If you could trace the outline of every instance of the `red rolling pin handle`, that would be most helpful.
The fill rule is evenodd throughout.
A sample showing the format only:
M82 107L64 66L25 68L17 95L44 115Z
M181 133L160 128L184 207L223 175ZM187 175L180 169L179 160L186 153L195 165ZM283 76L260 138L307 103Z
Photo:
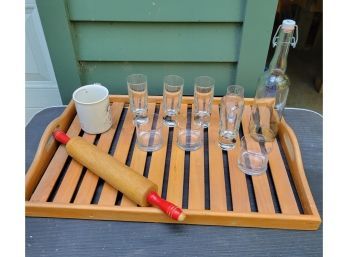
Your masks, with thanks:
M68 135L67 135L62 131L58 129L54 131L53 134L54 138L59 142L65 145L70 139Z
M169 202L163 199L155 192L151 192L147 197L147 201L151 204L158 207L170 217L175 220L179 221L183 221L186 217L186 216L180 208Z

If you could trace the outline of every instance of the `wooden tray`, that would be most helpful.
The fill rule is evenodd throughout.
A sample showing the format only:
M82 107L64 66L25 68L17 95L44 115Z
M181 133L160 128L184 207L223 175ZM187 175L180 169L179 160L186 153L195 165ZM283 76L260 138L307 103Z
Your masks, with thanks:
M67 156L65 146L57 144L51 135L53 130L58 127L67 132L69 136L80 136L97 145L102 151L107 152L158 184L160 194L168 200L184 208L187 217L184 223L191 224L233 226L313 230L320 228L321 221L304 172L299 146L294 132L283 120L279 128L279 137L269 157L269 167L266 173L260 176L248 176L238 170L237 164L238 148L232 151L222 151L217 144L218 124L218 104L221 98L214 98L210 128L205 130L204 147L192 152L184 152L176 146L176 129L164 128L164 146L158 151L151 153L143 152L134 146L136 138L131 114L128 110L128 96L111 95L110 98L114 124L110 130L100 135L88 135L81 130L73 102L71 102L61 116L49 124L42 137L34 160L26 175L26 216L111 220L172 223L177 223L170 219L158 209L153 207L138 207L116 190L82 166ZM245 108L241 129L248 132L248 123L250 116L250 105L254 99L245 99ZM149 97L149 112L161 112L160 107L161 97ZM191 112L193 97L183 97L181 112Z

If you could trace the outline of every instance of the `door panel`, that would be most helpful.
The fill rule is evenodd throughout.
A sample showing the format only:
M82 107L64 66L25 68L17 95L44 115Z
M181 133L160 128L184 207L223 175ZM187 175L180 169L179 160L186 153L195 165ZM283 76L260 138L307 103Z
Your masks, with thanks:
M25 34L26 38L25 45L25 79L26 101L25 105L26 111L26 125L34 115L41 110L47 107L52 106L62 105L62 103L48 50L37 9L35 0L26 0L25 19Z

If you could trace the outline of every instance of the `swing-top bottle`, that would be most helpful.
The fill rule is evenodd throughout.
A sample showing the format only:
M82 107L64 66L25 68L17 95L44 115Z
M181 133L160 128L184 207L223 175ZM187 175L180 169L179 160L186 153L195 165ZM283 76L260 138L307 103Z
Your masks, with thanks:
M278 133L278 127L282 117L288 94L290 82L288 77L285 73L287 64L287 57L290 45L294 46L295 48L298 36L293 37L294 32L297 27L295 21L286 19L288 20L283 20L282 25L280 25L273 39L273 46L277 46L275 52L268 69L260 76L258 82L250 119L249 132L254 139L258 141L273 141ZM277 35L279 31L279 37Z

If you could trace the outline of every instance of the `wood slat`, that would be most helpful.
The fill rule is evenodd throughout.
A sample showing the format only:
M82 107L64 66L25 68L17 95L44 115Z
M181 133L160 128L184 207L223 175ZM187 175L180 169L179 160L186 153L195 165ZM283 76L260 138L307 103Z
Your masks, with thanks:
M226 193L225 184L224 171L223 162L222 151L218 144L219 122L219 114L218 105L213 105L212 110L210 123L208 131L209 143L209 170L210 192L210 209L213 211L227 211Z
M263 213L275 213L275 211L271 193L269 184L266 173L256 176L252 176L252 180L255 194L258 212ZM251 110L250 106L245 106L243 114L242 122L243 130L244 134L250 133L249 132L249 124L251 112ZM254 146L254 144L259 144L255 141L251 141L247 143Z
M238 157L240 153L240 140L239 135L238 137L235 149L231 151L228 151L229 170L230 176L231 191L233 206L233 211L238 212L250 212L251 210L248 190L246 182L246 177L244 173L239 170L238 165Z
M75 23L74 30L77 38L76 43L78 51L78 55L77 59L83 61L111 61L168 62L238 62L238 53L239 41L241 37L242 26L238 23L174 23L138 23L130 22L101 24L93 22L84 22L80 23ZM207 37L206 34L214 34L214 37ZM138 48L138 42L142 42L142 47ZM103 47L96 48L95 45L102 45ZM205 51L209 46L213 50ZM134 40L134 35L137 35L137 40ZM195 41L192 37L193 30ZM127 45L127 51L123 51ZM197 46L196 42L201 42Z
M85 175L82 181L74 201L74 203L81 204L86 204L91 203L94 194L99 178L95 174L88 170L87 170ZM106 132L101 134L99 141L98 140L97 148L106 153L108 152L112 143L120 118L123 109L124 103L117 103L112 104L111 108L113 123L112 127Z
M300 214L295 198L287 173L280 151L277 141L275 141L273 145L273 149L269 155L269 163L277 195L280 207L282 213L287 214Z
M205 210L205 199L204 164L204 145L198 149L190 152L190 161L189 184L189 192L188 205L188 209L199 210ZM192 111L191 124L193 121L193 113ZM192 105L192 110L194 110L194 105ZM204 137L203 133L201 137Z
M81 175L82 171L84 167L79 163L73 159L70 164L62 181L53 200L53 202L60 203L69 203L71 200ZM92 135L90 134L84 133L82 137L84 139L88 142L92 144L93 144L94 141L96 137L96 135Z
M68 0L69 18L74 21L119 21L158 22L234 22L242 22L244 18L244 10L245 2L241 0L217 0L213 2L206 0L192 0L188 1L182 0L173 1L161 0L156 1L148 0L123 0L119 1L109 0Z
M98 205L107 206L114 206L115 204L117 193L116 189L113 188L113 187L106 183L104 183L103 186L98 203Z
M130 167L140 174L143 175L144 170L147 156L147 152L141 150L136 146L135 145L131 161ZM123 196L121 202L121 206L137 206L137 204L128 199L126 196ZM156 105L152 103L151 102L148 106L148 113L149 119L153 119L154 114ZM158 122L163 122L159 118Z
M259 105L258 108L259 116L260 126L263 128L270 129L271 119L272 118L271 115L272 105L270 104L267 105L267 102L265 101L264 105ZM268 102L270 102L269 100Z
M277 140L274 140L272 150L269 155L269 163L279 203L282 213L289 214L299 214L299 211L297 205L291 186L284 163L282 158ZM267 99L263 106L259 106L258 110L260 119L261 127L270 129L268 128L272 118L272 120L278 120L278 113L273 110L274 99Z
M183 192L184 171L185 151L184 151L178 147L176 142L177 136L177 127L174 128L173 136L171 153L170 164L169 175L168 180L167 195L166 199L171 202L180 207L182 206ZM186 116L187 110L187 104L183 104L182 103L180 113Z
M37 187L31 197L29 201L42 202L47 201L54 186L61 172L68 157L66 150L64 145L60 145L48 166ZM79 120L76 115L66 134L70 137L77 136L81 130Z
M94 193L98 183L99 177L93 173L91 171L87 170L80 186L77 194L74 200L75 205L76 204L90 204L92 201Z
M131 143L133 135L135 128L133 124L133 116L132 112L128 109L120 134L116 147L115 151L113 156L118 160L123 163L125 163L127 158L128 153ZM113 206L115 203L118 191L107 183L104 183L98 203L98 205L109 205Z
M158 186L158 194L161 195L162 190L164 173L166 160L167 147L168 139L169 129L170 128L163 124L162 129L163 143L163 147L157 151L153 152L152 154L151 161L149 169L148 178ZM159 112L161 117L163 113L162 104Z

